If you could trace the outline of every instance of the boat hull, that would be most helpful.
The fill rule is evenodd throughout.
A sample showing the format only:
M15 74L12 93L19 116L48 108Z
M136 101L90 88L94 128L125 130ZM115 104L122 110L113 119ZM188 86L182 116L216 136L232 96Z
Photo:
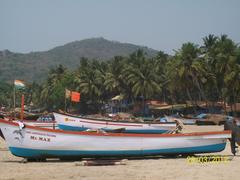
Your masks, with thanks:
M88 129L101 129L105 131L109 132L113 131L117 129L125 129L121 132L126 133L143 133L149 134L147 133L154 134L158 134L165 133L167 132L176 130L176 124L175 122L167 123L137 123L125 122L121 122L106 120L93 119L81 117L66 115L58 113L53 113L56 121L58 125L59 129L74 131L84 131Z
M161 155L178 154L189 154L202 153L221 152L225 147L227 138L231 138L231 131L213 132L204 133L182 134L133 134L113 133L81 132L77 132L47 129L34 127L26 125L26 127L22 129L19 128L17 123L7 122L3 120L0 120L0 127L10 150L13 155L28 158L49 158L53 157L64 158L98 157L137 156Z
M102 151L95 151L73 150L55 150L35 149L25 148L13 147L9 147L10 150L12 154L19 157L34 158L62 158L66 157L71 158L97 157L120 157L141 156L168 155L189 154L208 153L219 152L225 149L225 143L219 143L221 144L208 145L204 146L192 147L180 148L160 149L148 150L144 150L141 152L138 150L124 150L110 151L106 150Z

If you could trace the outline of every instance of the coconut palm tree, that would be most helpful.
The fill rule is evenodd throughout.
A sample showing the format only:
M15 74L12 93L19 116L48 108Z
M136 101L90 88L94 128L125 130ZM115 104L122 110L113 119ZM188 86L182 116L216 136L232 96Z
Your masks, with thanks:
M127 83L131 88L134 96L135 97L141 96L145 98L152 98L155 93L159 93L161 91L161 87L159 78L156 74L153 60L143 60L141 56L141 67L140 65L138 69L136 66L139 66L133 63L126 65L123 71L123 76Z
M51 108L55 109L59 108L63 108L64 104L64 94L66 86L64 83L65 83L64 79L66 76L67 70L65 66L59 65L58 67L51 69L48 75L48 77L45 83L43 84L41 94L41 103L51 109Z
M153 64L154 69L153 69L158 77L159 78L162 89L162 91L156 94L159 96L156 98L161 99L165 102L168 98L169 94L169 92L166 85L169 81L167 76L168 64L171 58L170 57L170 56L162 51L159 51L153 61L154 65Z
M192 95L196 87L198 89L203 99L205 96L202 89L201 80L202 66L202 62L199 57L200 53L200 50L197 45L194 44L189 42L182 45L181 49L177 51L174 57L176 59L175 68L176 73L172 72L176 75L175 79L179 81L182 85L181 86L185 87L185 92L186 92L189 99L189 100L193 102L193 95Z
M220 91L217 85L217 78L216 67L217 57L216 59L217 53L217 48L218 37L212 34L209 34L209 35L203 38L203 45L201 48L202 52L202 56L205 64L206 72L208 76L206 78L207 80L204 87L205 89L205 93L208 100L213 101L218 101L218 96L219 98Z
M99 101L104 89L103 88L104 79L102 78L104 77L102 68L100 63L98 63L95 61L85 61L86 59L82 62L79 68L75 74L75 78L74 80L76 88L76 90L81 92L82 96L83 97L84 97L93 103L93 102L97 103Z
M224 94L223 90L228 87L226 85L224 82L224 78L232 69L231 61L235 58L235 54L236 46L234 42L225 35L222 35L219 39L217 43L216 50L217 51L215 67L215 72L216 76L217 84L218 89L220 90L219 97L221 101L224 101Z
M124 85L124 81L122 79L122 71L124 67L124 58L120 56L117 56L113 58L114 59L108 62L108 67L105 73L104 78L104 82L105 90L111 95L109 96L114 96L118 94L124 90L123 83Z

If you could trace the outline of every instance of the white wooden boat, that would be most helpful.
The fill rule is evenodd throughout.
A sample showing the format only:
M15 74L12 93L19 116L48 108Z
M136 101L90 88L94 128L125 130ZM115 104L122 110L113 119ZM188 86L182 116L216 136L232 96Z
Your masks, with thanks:
M219 152L225 149L227 138L231 138L231 131L197 133L179 134L134 134L114 133L92 132L81 132L57 130L41 128L26 125L15 123L0 119L0 128L4 136L9 149L13 155L30 159L35 158L71 158L90 157L129 156L141 156L156 155L185 154L206 153Z
M151 134L155 133L157 134L169 132L176 130L177 124L176 126L176 122L161 122L155 123L137 122L139 123L134 122L118 121L114 121L110 119L97 119L84 117L69 115L58 113L53 113L59 129L65 130L78 131L84 131L88 129L101 129L105 131L110 132L119 129L123 129L122 133L151 133Z

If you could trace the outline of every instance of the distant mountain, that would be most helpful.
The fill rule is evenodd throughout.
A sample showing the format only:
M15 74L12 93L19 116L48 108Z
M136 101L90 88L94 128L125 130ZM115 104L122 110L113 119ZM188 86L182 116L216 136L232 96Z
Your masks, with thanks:
M56 47L48 51L38 52L33 52L24 54L22 53L16 53L8 51L9 50L0 51L0 81L11 81L14 79L22 79L28 81L41 81L46 78L49 68L55 67L60 64L72 69L79 65L79 61L81 57L86 57L90 59L97 59L102 61L111 59L115 56L127 56L138 49L143 49L149 57L156 55L157 51L146 47L131 44L127 43L122 43L114 41L110 41L103 38L92 38L79 41L75 41L64 45Z

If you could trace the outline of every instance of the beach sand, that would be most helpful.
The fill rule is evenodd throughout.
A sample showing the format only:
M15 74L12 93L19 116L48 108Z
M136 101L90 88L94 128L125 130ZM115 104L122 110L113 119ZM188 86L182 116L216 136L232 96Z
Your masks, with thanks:
M58 179L63 180L67 179L106 180L158 180L170 179L195 180L203 179L208 180L215 179L219 180L228 179L238 179L240 171L240 152L234 158L231 153L229 141L225 150L219 153L207 154L208 155L228 155L232 160L227 162L205 163L189 163L187 158L169 158L159 157L144 159L132 159L128 160L126 165L104 166L76 166L74 162L62 162L57 160L53 160L45 162L36 162L20 163L23 158L13 156L8 150L4 141L0 137L0 180L8 180L49 179ZM223 126L184 126L184 132L207 131L223 130Z

